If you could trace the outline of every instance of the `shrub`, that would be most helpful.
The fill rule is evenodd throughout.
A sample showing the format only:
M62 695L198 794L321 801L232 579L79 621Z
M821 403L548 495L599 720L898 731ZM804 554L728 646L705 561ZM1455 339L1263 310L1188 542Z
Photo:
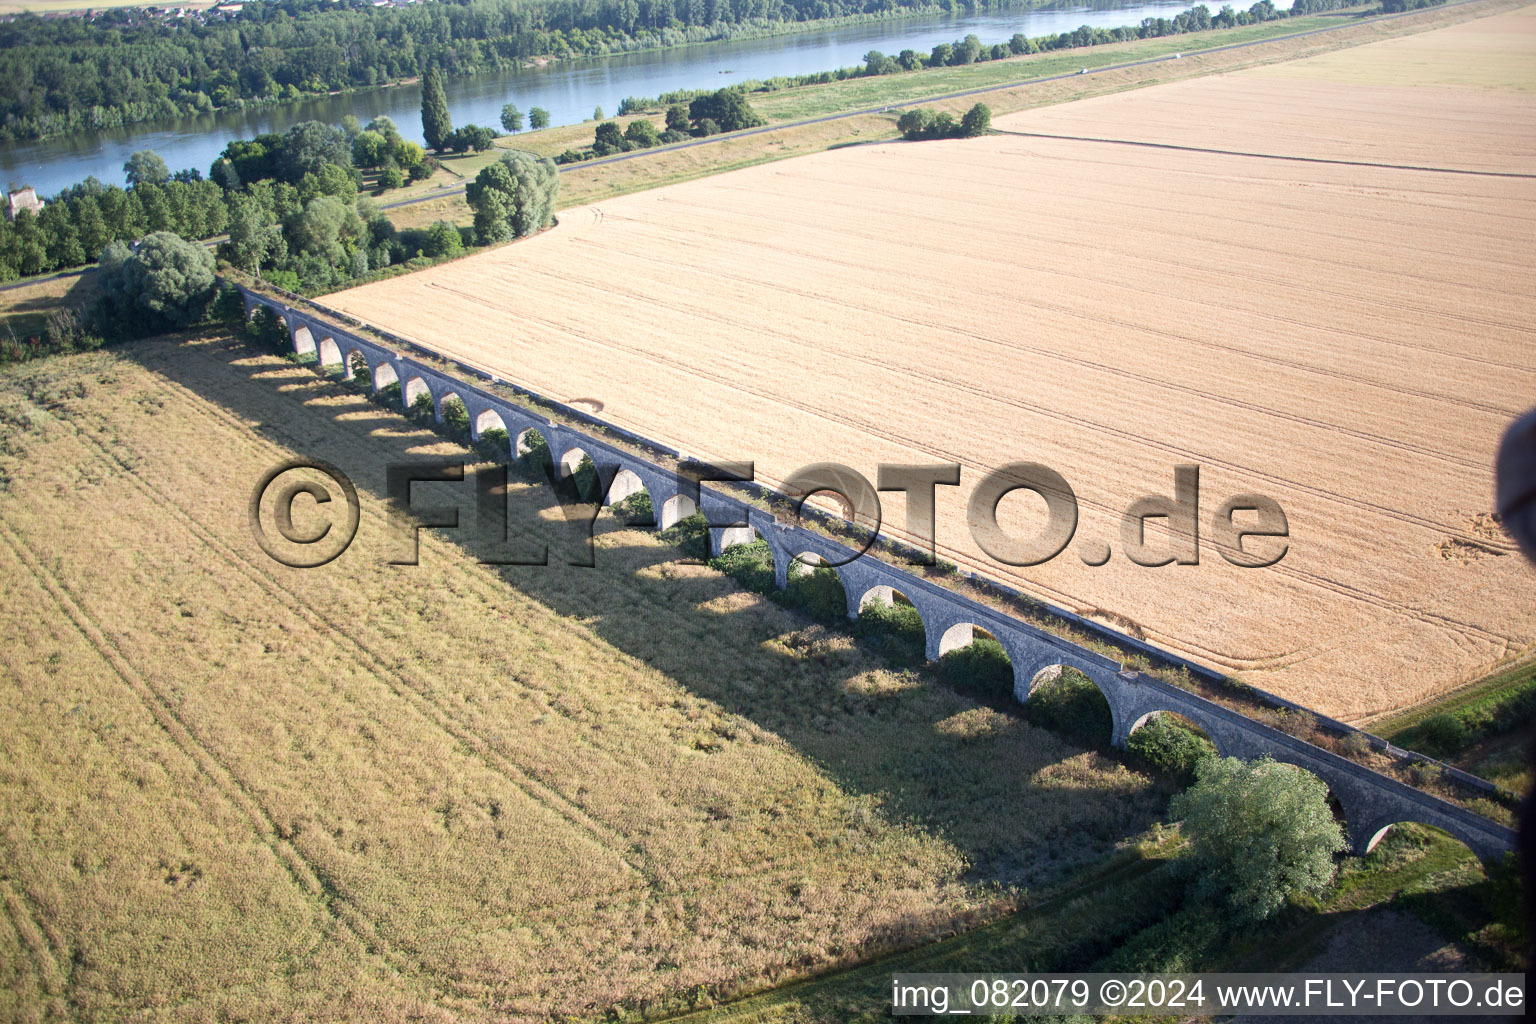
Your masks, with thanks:
M1235 758L1207 758L1197 764L1195 785L1172 800L1169 813L1183 822L1183 831L1191 843L1190 859L1197 873L1193 892L1203 900L1223 903L1241 919L1257 920L1268 917L1295 895L1324 896L1335 876L1334 855L1347 847L1341 827L1331 814L1324 782L1302 769L1265 758L1247 764Z
M1107 747L1112 738L1113 720L1107 700L1092 681L1076 670L1064 669L1056 679L1044 681L1033 690L1025 707L1025 715L1032 722L1069 736L1091 747Z
M443 421L442 425L451 435L458 439L466 439L470 433L470 420L468 410L462 401L456 397L450 397L442 404Z
M1462 752L1470 745L1470 733L1466 723L1459 717L1451 713L1441 713L1426 720L1416 730L1419 747L1425 752L1437 756L1453 756Z
M815 619L826 622L833 622L845 619L847 610L846 597L839 578L833 568L825 566L806 567L798 563L790 567L790 576L787 587L779 596L781 603L788 607L800 610ZM795 572L798 565L802 571Z
M656 522L653 505L648 492L640 490L612 505L610 509L617 519L629 526L654 526Z
M571 481L581 501L591 503L602 501L601 485L594 464L589 456L584 454L571 475Z
M952 650L941 656L937 668L939 679L947 685L985 700L994 701L1009 698L1013 694L1014 678L1013 667L1002 645L994 639L979 637L966 646Z
M286 354L293 351L287 327L283 320L268 307L263 305L259 307L245 327L246 336L257 344L279 354ZM398 383L395 387L398 393Z
M430 393L424 391L418 394L409 407L406 413L407 417L417 422L435 423L434 403Z
M488 461L505 464L509 461L510 441L507 431L498 427L483 431L475 443L476 450Z
M767 542L760 538L749 543L734 545L710 561L711 567L733 578L745 589L758 594L771 595L776 592L776 580L772 552Z
M705 517L700 513L695 513L680 520L660 534L661 538L677 546L685 557L701 561L707 560L709 553L709 529Z
M517 467L524 476L536 482L553 478L553 460L545 438L539 433L535 432L527 435L523 442L523 450L517 453Z
M861 609L858 619L852 623L854 633L878 647L897 668L923 663L925 659L925 629L920 614L911 604L898 599L888 606L879 601L871 602Z
M1196 767L1203 758L1215 755L1216 751L1210 740L1195 728L1170 714L1157 714L1144 725L1133 732L1127 742L1127 752L1150 769L1181 781L1192 779Z
M234 330L241 328L245 321L245 308L239 291L231 285L224 285L216 294L213 300L208 306L206 315L212 323Z

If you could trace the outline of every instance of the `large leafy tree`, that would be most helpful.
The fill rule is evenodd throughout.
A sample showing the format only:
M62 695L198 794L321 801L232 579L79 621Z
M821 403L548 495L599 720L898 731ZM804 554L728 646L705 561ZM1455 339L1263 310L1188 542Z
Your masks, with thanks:
M278 162L279 175L286 181L297 183L307 174L317 173L328 164L345 168L351 166L351 148L348 138L342 129L316 121L306 121L291 126L283 136Z
M160 184L170 179L171 175L165 160L152 150L141 150L133 152L123 166L125 176L130 187L144 183Z
M1312 774L1293 765L1262 759L1247 764L1239 759L1209 757L1196 765L1196 783L1170 803L1170 812L1190 840L1197 877L1196 894L1226 904L1241 918L1262 919L1280 908L1292 894L1324 894L1335 876L1334 854L1346 848L1343 831L1330 812L1325 784Z
M287 248L282 229L274 213L253 198L242 196L232 201L227 240L220 248L220 254L232 264L259 277L264 266L272 265L286 256Z
M713 120L719 127L720 131L729 132L763 125L767 122L748 104L744 90L739 87L729 87L713 93L697 97L690 102L688 114L696 129L704 120Z
M504 130L510 133L515 133L521 131L523 127L523 115L519 108L513 103L508 103L502 108L500 120Z
M532 234L552 224L559 183L555 165L547 158L514 149L503 155L500 160L484 168L466 190L466 199L475 212L476 236L482 244L508 240Z
M422 97L421 111L424 137L428 148L439 151L443 149L453 133L453 128L440 71L434 66L428 68L422 79L421 87Z
M99 282L104 294L124 321L135 322L142 327L160 321L173 326L184 326L196 320L214 289L214 257L205 246L188 242L169 232L154 232L145 237L136 250L130 250L123 242L113 242L102 254L99 267Z

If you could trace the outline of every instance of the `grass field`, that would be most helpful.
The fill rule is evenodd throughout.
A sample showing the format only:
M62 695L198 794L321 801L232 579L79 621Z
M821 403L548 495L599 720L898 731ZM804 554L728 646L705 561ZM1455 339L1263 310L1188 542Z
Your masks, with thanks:
M856 147L566 211L556 232L478 257L327 298L327 302L556 398L597 396L607 418L695 455L756 459L759 478L774 483L805 462L836 458L873 474L877 461L957 460L975 475L1013 460L1043 461L1065 474L1083 503L1079 539L1115 541L1118 514L1140 494L1171 492L1173 463L1202 463L1206 516L1226 494L1260 491L1280 501L1293 524L1290 554L1272 570L1236 570L1207 550L1201 565L1148 570L1118 558L1096 569L1069 552L1044 566L1018 571L987 560L969 541L961 494L940 493L941 553L1078 611L1134 624L1147 638L1335 716L1358 719L1428 699L1536 642L1536 577L1487 517L1492 450L1506 421L1536 400L1533 273L1524 254L1536 193L1524 173L1536 156L1536 108L1525 93L1440 85L1364 86L1339 80L1342 59L1414 82L1414 48L1388 41L1330 56L1314 80L1299 61L1284 78L1257 71L1184 82L999 118L1000 130L1095 139L1001 135L973 141ZM1425 35L1456 48L1489 38L1535 43L1529 9ZM1002 508L1023 534L1039 529L1031 507ZM904 519L893 496L885 522L899 536Z
M815 628L702 566L675 565L676 549L603 518L597 569L567 568L544 488L512 487L512 529L552 541L554 566L497 570L476 564L472 549L424 533L420 566L395 566L381 498L386 464L461 450L299 367L217 339L147 342L0 371L0 608L6 634L0 763L0 1016L9 1019L541 1019L622 1005L685 1008L700 994L729 994L959 931L1014 908L1030 888L1077 870L1156 818L1164 796L1142 775L883 663L850 639ZM344 556L320 570L285 569L257 550L245 508L260 473L296 452L344 466L363 492L361 534ZM472 491L418 486L416 502L474 504Z
M1170 857L1179 850L1176 831L1150 832L1073 885L1049 894L1040 905L956 938L684 1017L693 1024L841 1024L889 1019L890 984L893 973L997 973L1129 970L1158 971L1463 971L1485 966L1518 970L1521 949L1508 922L1489 922L1489 910L1505 897L1463 847L1430 830L1408 828L1395 833L1367 858L1344 862L1336 892L1319 906L1289 908L1279 917L1236 933L1224 933L1198 905L1168 916L1148 912L1152 906L1178 906L1183 884Z

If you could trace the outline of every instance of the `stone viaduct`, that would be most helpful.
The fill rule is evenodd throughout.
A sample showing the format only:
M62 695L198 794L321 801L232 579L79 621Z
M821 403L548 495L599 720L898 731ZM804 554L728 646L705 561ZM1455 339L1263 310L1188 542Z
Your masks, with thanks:
M374 392L398 382L405 407L427 394L440 423L447 399L457 397L467 409L473 438L495 427L506 431L514 458L531 430L540 432L547 443L558 475L573 472L584 454L593 461L607 504L644 489L651 499L660 529L700 510L712 525L710 532L712 553L761 537L772 551L778 586L786 586L791 561L830 564L842 582L852 619L874 600L889 604L898 594L912 604L923 621L929 660L970 642L978 629L993 637L1007 652L1014 670L1014 697L1024 703L1037 685L1067 667L1081 672L1104 694L1113 720L1112 744L1122 748L1133 731L1159 713L1176 713L1199 725L1222 755L1248 759L1265 756L1302 767L1326 783L1345 816L1352 853L1366 854L1394 823L1417 822L1442 828L1488 862L1515 848L1515 833L1510 828L1152 676L1126 669L1118 662L869 555L852 559L853 550L802 525L781 523L771 514L565 423L558 423L500 397L273 297L240 286L248 319L263 305L286 323L296 353L313 353L321 366L340 366L351 379L357 354L366 364ZM651 449L677 455L661 446L643 442ZM488 376L475 368L462 367L469 374ZM572 409L576 418L600 422ZM401 339L401 348L417 348Z

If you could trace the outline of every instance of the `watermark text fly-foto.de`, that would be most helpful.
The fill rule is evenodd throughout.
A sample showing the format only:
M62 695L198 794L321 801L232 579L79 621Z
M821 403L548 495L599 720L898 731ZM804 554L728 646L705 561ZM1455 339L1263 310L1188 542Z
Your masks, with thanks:
M337 558L354 540L360 521L359 492L346 472L324 460L297 458L273 467L258 480L249 503L250 525L257 542L272 558L297 569L323 565ZM999 564L1017 567L1040 565L1062 555L1078 532L1078 496L1061 474L1042 464L1019 462L985 473L970 491L966 511L967 528L977 548ZM420 528L471 531L454 506L427 506L418 501L414 485L449 484L463 486L475 496L474 539L499 552L480 559L491 565L548 565L548 547L518 542L508 525L506 465L480 463L467 472L464 460L403 461L385 466L386 501L394 548L389 561L402 565L417 564ZM882 521L881 492L902 492L906 511L905 542L918 564L934 564L937 548L937 488L961 486L960 464L882 464L874 482L849 466L824 461L797 470L776 487L799 518L812 496L832 500L865 539L835 566L863 556L879 535ZM1172 494L1147 494L1131 502L1119 517L1119 547L1136 566L1199 565L1202 531L1200 469L1195 464L1173 466ZM1241 493L1223 498L1205 523L1221 557L1237 567L1260 568L1278 563L1289 550L1289 522L1279 503L1263 494ZM709 528L746 527L742 507L732 503L699 503L699 486L705 483L753 483L755 466L750 462L684 465L677 472L682 494L704 512ZM591 531L600 505L579 493L571 476L555 477L549 479L568 523L581 528L585 546L571 564L593 565ZM1017 492L1030 492L1045 502L1045 522L1028 535L1001 526L998 511L1004 498ZM1076 551L1085 564L1096 567L1111 560L1111 544L1085 540ZM1148 537L1151 521L1167 528L1160 537ZM598 476L599 494L613 483Z

